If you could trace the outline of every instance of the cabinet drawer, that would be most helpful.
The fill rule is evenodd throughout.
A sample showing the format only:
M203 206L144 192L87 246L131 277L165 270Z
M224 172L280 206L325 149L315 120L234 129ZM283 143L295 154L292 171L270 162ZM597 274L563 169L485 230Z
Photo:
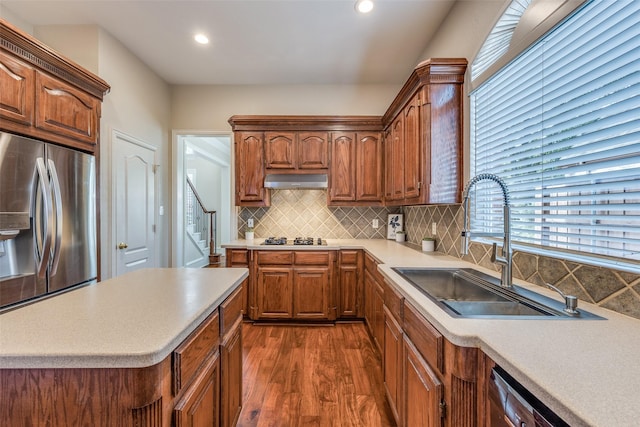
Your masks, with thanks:
M248 250L244 249L227 249L226 252L227 263L227 267L231 267L246 266L249 264L249 254Z
M405 300L404 303L404 329L416 348L429 364L432 367L442 373L444 370L443 362L444 364L444 338L412 305Z
M357 250L343 250L341 251L340 252L340 261L341 265L350 265L348 264L354 265L358 263L358 259L359 251Z
M365 269L369 271L369 272L373 274L377 272L377 268L378 262L372 257L368 254L365 254Z
M207 359L207 355L217 350L220 338L219 327L219 315L217 309L173 352L173 391L175 395L192 381L199 369L201 364Z
M236 321L242 314L243 306L243 287L247 282L247 278L220 306L220 335L224 337L229 332Z
M296 265L329 265L330 259L330 254L328 251L318 252L302 251L298 251L294 253L294 261Z
M403 314L403 296L398 292L390 285L385 281L383 285L384 293L384 303L385 305L394 317L396 321L402 324Z
M272 251L256 251L256 257L258 265L291 265L293 262L293 251L284 251L274 250Z

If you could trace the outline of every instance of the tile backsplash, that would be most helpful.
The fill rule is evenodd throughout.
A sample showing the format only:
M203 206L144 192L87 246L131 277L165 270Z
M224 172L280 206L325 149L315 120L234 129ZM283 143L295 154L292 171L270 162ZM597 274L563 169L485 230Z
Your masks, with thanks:
M248 219L253 217L255 234L258 239L273 236L298 237L318 237L340 239L386 239L386 228L387 214L404 212L404 226L408 242L419 245L423 237L436 237L436 251L441 252L496 271L498 267L490 261L491 246L478 243L471 243L468 255L462 256L460 249L460 238L463 216L461 205L412 206L400 208L370 207L327 207L327 190L272 190L272 205L268 208L241 208L238 215L238 238L243 238ZM640 275L601 267L597 267L566 260L519 251L515 251L513 258L513 277L543 286L546 282L554 285L566 293L575 295L580 299L640 319ZM372 228L372 219L378 219L379 229ZM435 236L431 234L433 223L437 224Z
M277 237L317 237L339 239L369 239L386 238L386 223L388 213L398 213L400 208L370 207L327 207L327 190L272 190L271 199L271 208L241 208L238 217L238 238L243 238L249 217L254 219L254 230L256 238ZM374 229L371 224L374 219L378 220L379 228Z
M587 265L571 261L514 250L513 263L513 277L543 286L546 282L555 285L565 293L576 295L579 299L640 319L640 275L606 268ZM404 207L405 221L408 242L419 244L422 238L427 236L436 238L436 250L495 271L501 269L491 262L491 246L478 243L471 243L468 255L461 256L460 234L462 229L463 215L461 205L437 205ZM436 223L437 235L431 236L432 223Z

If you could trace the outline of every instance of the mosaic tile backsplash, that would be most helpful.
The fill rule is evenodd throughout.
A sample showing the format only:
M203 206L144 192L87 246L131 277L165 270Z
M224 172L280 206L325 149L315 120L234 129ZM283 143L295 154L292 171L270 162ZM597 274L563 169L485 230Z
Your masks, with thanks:
M501 269L490 261L491 246L478 243L471 243L468 255L462 256L460 252L460 234L462 227L463 213L460 205L414 206L399 208L369 207L327 207L327 190L272 190L272 206L268 208L241 208L238 217L238 238L243 238L248 218L254 218L255 237L262 238L271 236L340 238L371 239L386 238L386 226L387 214L404 212L404 225L408 242L419 245L423 237L436 237L436 251L438 251L496 271ZM640 319L640 275L519 251L515 251L513 258L513 277L543 286L546 282L555 285L566 293L575 295L580 299ZM380 227L375 230L372 226L372 219L378 219ZM431 234L432 223L436 223L436 235Z

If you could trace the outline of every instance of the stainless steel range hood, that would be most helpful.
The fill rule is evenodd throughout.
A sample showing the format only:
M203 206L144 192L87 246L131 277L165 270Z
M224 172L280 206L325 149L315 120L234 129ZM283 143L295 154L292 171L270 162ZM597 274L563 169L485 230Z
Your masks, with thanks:
M265 179L264 188L282 189L326 189L328 186L328 178L327 174L268 174Z

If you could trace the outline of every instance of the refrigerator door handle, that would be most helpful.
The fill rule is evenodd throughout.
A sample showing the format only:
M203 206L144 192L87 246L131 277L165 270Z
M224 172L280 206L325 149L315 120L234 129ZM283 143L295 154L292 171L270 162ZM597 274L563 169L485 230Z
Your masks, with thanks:
M52 188L54 197L55 211L54 220L55 218L55 240L52 247L53 259L50 275L56 275L58 266L60 260L63 222L63 215L61 191L57 171L54 162L50 159L48 159L49 170L51 175Z
M45 278L47 269L51 254L51 231L53 224L51 200L50 201L51 193L47 170L43 158L37 158L36 165L36 170L38 174L38 185L41 192L36 192L35 209L34 217L36 237L36 256L38 264L37 269L37 276L41 278ZM43 219L42 206L44 204L44 222Z

